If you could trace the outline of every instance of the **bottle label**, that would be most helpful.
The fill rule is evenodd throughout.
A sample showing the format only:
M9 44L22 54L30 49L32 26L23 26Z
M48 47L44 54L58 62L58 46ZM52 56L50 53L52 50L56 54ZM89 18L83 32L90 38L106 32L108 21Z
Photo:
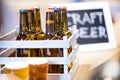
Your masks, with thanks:
M27 49L23 49L23 53L26 54L28 54L28 50Z
M47 47L47 55L49 55L50 57L51 53L49 47L48 49Z
M46 22L47 24L51 24L55 22L52 20L47 20Z

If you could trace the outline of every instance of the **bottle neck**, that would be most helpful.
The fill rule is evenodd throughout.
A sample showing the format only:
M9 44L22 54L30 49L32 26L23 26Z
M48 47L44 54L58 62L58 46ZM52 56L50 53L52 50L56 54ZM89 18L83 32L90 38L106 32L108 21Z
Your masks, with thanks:
M20 34L24 34L28 32L27 21L27 13L25 12L23 13L22 11L20 14L20 27L19 32Z
M28 24L27 22L28 26L29 32L36 32L36 30L34 22L34 15L33 10L29 10L27 14L28 16Z
M61 21L62 29L64 30L68 30L68 23L67 18L67 14L66 10L61 10Z
M65 29L68 30L68 23L67 14L67 10L65 10Z
M40 9L39 8L35 8L34 11L35 24L36 28L42 29L41 28L41 22Z
M55 34L54 21L54 13L52 12L47 12L46 15L46 34L56 35Z
M55 10L54 14L55 12L55 25L54 23L55 27L55 33L59 32L60 31L61 19L60 20L61 16L61 10Z

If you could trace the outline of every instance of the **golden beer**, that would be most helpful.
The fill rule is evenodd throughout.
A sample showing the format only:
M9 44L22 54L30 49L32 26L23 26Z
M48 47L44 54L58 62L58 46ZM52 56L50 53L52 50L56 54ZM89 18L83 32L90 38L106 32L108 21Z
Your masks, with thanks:
M5 68L4 72L7 73L12 74L19 77L23 80L26 80L28 76L29 70L28 66L29 68L28 63L22 62L9 62L11 63L7 63L5 66Z
M29 64L29 80L47 80L48 66L48 61L45 59L34 59L27 61Z

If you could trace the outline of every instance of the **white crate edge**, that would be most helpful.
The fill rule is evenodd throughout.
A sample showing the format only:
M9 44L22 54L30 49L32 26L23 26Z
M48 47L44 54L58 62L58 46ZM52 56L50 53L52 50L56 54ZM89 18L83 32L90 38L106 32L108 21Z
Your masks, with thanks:
M78 38L78 30L76 30L72 36L68 39L67 40L67 36L64 36L63 40L39 40L29 41L31 40L23 41L14 41L16 40L12 41L14 40L10 41L6 40L2 40L2 37L0 40L0 46L1 44L0 48L69 48L72 43ZM14 31L11 32L16 33Z

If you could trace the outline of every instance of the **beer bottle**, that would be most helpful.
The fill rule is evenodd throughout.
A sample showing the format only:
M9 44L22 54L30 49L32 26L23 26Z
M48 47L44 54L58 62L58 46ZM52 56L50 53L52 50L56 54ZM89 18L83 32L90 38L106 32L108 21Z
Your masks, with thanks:
M68 29L68 25L67 16L67 8L64 6L62 6L61 9L61 23L62 29L65 35L69 38L72 34ZM69 55L70 54L72 50L72 45L68 50Z
M69 38L72 34L68 29L68 25L67 14L67 7L66 6L62 6L61 9L61 16L62 14L61 18L62 16L63 27L62 28L65 34L68 35Z
M62 6L61 9L61 24L63 33L67 36L68 39L72 34L68 29L68 25L67 16L67 7L66 6ZM69 55L72 51L72 47L71 45L68 49L68 53ZM68 69L70 70L73 65L72 62L69 66L68 64Z
M65 35L62 30L61 21L61 8L56 8L58 7L54 8L54 12L55 18L54 17L55 22L54 26L55 24L55 33L58 37L59 35L60 40L63 40L63 36L65 36ZM58 49L60 50L60 57L63 57L63 48ZM60 72L63 73L64 67L63 69L63 65L60 65Z
M35 9L28 9L27 15L28 17L27 26L28 24L28 29L29 31L28 32L29 36L29 40L37 40L36 28L34 24L34 15L33 10ZM38 49L29 49L28 57L38 57Z
M61 22L61 8L54 8L54 12L55 18L54 17L55 22L54 26L55 24L55 34L61 39L59 40L63 40L63 36L65 36L64 31L63 33ZM61 48L60 50L62 54L60 54L60 57L63 57L63 49Z
M54 18L55 22L55 33L59 36L61 36L61 39L64 35L65 34L61 32L64 32L62 31L61 22L61 8L54 8L55 20Z
M59 36L58 38L55 34L54 23L54 10L48 10L46 13L46 33L44 39L47 40L59 40ZM57 48L45 48L44 51L44 56L47 57L59 57L60 55L59 49ZM50 65L49 68L48 72L51 73L60 73L60 65Z
M36 29L36 33L38 34L37 39L38 40L43 40L45 35L44 31L42 30L41 23L40 10L39 6L35 6L34 9L34 22ZM43 57L43 48L40 48L39 51L38 55L39 57Z
M23 9L21 9L20 11L19 9L20 15L20 23L19 34L16 39L17 40L28 40L28 36L29 38L28 33L27 19L27 10ZM28 49L18 48L17 51L17 57L27 57L28 55Z

